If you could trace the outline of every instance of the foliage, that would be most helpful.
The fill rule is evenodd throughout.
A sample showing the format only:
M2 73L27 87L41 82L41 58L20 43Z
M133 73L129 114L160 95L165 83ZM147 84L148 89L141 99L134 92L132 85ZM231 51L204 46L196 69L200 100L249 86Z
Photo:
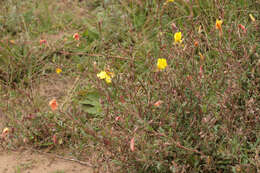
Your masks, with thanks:
M6 126L11 129L8 138L1 144L7 147L15 147L21 145L30 145L39 149L46 147L69 148L77 158L84 159L94 153L105 159L92 160L99 166L109 171L134 172L256 172L260 170L259 147L260 137L260 72L259 43L259 14L260 2L251 0L224 1L197 0L155 1L156 0L138 1L97 0L93 1L24 1L8 0L0 2L0 71L1 97L0 112L4 115ZM59 108L52 110L47 103L55 97ZM164 61L159 63L159 59Z

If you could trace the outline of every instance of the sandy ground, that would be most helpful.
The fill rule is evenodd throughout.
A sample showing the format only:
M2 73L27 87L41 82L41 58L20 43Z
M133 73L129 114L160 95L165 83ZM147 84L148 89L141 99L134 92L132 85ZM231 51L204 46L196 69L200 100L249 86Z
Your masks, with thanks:
M16 151L18 152L10 151L0 151L0 173L91 173L94 171L89 167L75 162L62 159L52 156L38 153L26 150L24 151Z

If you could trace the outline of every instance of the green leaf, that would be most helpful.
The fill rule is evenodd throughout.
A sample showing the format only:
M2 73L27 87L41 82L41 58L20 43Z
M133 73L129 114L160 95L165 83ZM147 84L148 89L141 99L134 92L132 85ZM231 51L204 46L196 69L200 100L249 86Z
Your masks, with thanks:
M99 34L96 32L89 29L86 29L84 33L82 35L84 38L85 36L87 40L91 43L94 41L99 39Z
M102 107L99 101L99 100L101 97L101 96L98 91L93 90L89 90L91 91L88 91L82 100L78 102L82 105L83 110L89 113L89 114L98 115L102 115L100 114L104 111L102 111Z

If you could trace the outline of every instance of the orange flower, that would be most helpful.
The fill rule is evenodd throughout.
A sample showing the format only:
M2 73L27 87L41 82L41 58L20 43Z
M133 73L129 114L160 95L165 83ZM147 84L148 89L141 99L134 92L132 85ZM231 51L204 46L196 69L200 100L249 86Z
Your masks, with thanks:
M57 108L58 106L56 99L52 99L49 103L49 105L54 112Z
M197 41L196 42L195 40L194 45L196 48L199 44L199 42Z
M245 35L247 31L244 25L240 24L238 25L241 30L242 30Z
M215 24L216 29L217 29L222 32L222 25L223 21L222 20L218 20L217 18L216 22L216 26Z
M78 41L79 39L79 34L77 33L76 32L73 36L74 39Z
M158 101L154 103L154 106L158 107L164 102L162 100L158 100Z
M40 45L48 43L47 42L47 41L43 39L42 38L39 42Z

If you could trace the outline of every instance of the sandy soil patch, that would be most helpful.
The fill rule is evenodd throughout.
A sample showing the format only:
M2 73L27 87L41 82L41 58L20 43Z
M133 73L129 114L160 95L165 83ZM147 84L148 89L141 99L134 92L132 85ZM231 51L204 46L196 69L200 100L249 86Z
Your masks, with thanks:
M3 173L91 173L94 171L90 167L71 161L69 161L50 156L49 155L41 154L31 151L26 150L24 151L16 151L18 152L10 151L1 151L0 154L0 172Z

